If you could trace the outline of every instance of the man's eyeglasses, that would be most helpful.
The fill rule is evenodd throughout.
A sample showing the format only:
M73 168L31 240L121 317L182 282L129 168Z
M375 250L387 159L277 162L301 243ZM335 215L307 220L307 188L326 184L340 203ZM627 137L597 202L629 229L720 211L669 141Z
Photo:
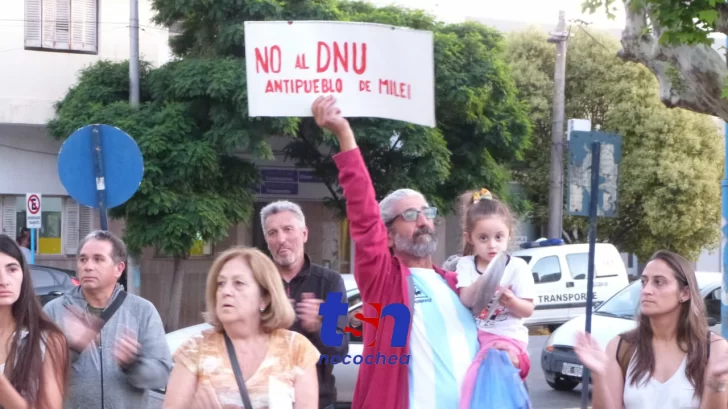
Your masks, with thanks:
M429 207L421 210L413 209L407 209L396 217L403 217L401 218L408 222L415 221L418 217L421 212L427 219L436 219L438 211L436 207Z

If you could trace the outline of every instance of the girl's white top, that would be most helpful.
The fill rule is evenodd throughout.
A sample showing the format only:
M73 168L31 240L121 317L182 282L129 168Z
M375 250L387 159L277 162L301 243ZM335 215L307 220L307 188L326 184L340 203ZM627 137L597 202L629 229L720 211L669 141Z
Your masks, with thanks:
M700 409L700 400L693 396L696 391L686 376L685 372L687 356L682 362L680 366L672 377L665 382L661 383L653 378L649 378L646 383L638 382L637 385L632 385L629 376L625 383L623 397L624 409ZM629 369L626 374L630 374L635 362L636 353L630 361Z
M524 319L514 315L506 308L500 305L489 305L487 309L475 316L478 329L495 335L513 338L528 345L528 330L524 324ZM536 301L536 290L532 273L527 263L522 258L511 256L503 274L500 285L505 288L511 286L511 290L516 297ZM459 259L456 268L458 288L467 287L474 283L481 276L476 269L474 256L466 256ZM493 307L495 310L491 318L486 320L488 313Z

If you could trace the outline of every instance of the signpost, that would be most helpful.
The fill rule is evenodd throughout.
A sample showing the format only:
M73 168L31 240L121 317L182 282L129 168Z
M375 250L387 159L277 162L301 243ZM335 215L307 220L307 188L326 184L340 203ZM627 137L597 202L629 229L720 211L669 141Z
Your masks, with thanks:
M118 128L102 124L91 124L78 129L63 143L58 156L58 172L62 183L67 191L79 204L99 210L101 229L108 230L107 209L119 206L131 198L139 188L144 172L143 160L140 149L132 137Z
M569 172L567 205L569 214L573 216L588 216L590 222L586 309L586 317L585 330L587 334L591 332L592 305L594 289L595 251L597 228L597 216L617 217L618 169L621 159L621 136L602 132L571 131L568 138L569 160L568 166ZM587 409L588 405L589 388L585 386L582 390L581 409ZM582 385L589 385L589 370L584 367L582 375Z
M102 230L108 230L107 210L125 203L138 190L144 172L142 155L136 142L127 134L118 128L102 124L86 125L74 132L62 145L58 159L58 172L62 183L71 197L81 204L90 207L99 209Z
M30 251L31 257L30 264L34 264L36 244L36 229L40 229L42 226L41 208L42 210L41 194L35 193L26 193L26 226L30 231L30 242L31 246Z

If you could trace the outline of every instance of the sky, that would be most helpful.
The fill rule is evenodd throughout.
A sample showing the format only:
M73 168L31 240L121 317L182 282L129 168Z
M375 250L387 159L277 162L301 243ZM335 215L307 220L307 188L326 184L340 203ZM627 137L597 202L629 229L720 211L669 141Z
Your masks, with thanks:
M434 14L444 21L451 22L463 21L466 17L475 17L502 20L518 21L532 23L554 23L554 28L558 20L559 10L564 10L568 25L568 20L579 19L591 23L591 27L608 28L624 28L624 14L622 1L616 1L615 5L618 9L613 20L609 19L603 9L592 14L582 13L581 8L582 0L520 0L516 1L494 0L368 0L379 7L394 4L409 8L423 9Z

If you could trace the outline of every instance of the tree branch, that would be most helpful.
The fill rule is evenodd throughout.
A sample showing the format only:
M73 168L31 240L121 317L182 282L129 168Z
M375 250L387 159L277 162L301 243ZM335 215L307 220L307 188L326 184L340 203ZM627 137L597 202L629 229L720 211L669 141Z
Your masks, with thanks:
M719 117L728 121L728 100L720 98L728 71L726 64L718 52L706 45L661 45L658 41L663 30L653 22L649 8L636 8L625 0L626 22L621 41L623 47L618 54L623 60L644 64L657 77L660 87L659 93L661 101L668 107L673 108L677 107L700 113ZM720 27L728 28L728 12L721 7L720 12L721 23L716 24ZM650 33L646 31L648 27L652 29Z

